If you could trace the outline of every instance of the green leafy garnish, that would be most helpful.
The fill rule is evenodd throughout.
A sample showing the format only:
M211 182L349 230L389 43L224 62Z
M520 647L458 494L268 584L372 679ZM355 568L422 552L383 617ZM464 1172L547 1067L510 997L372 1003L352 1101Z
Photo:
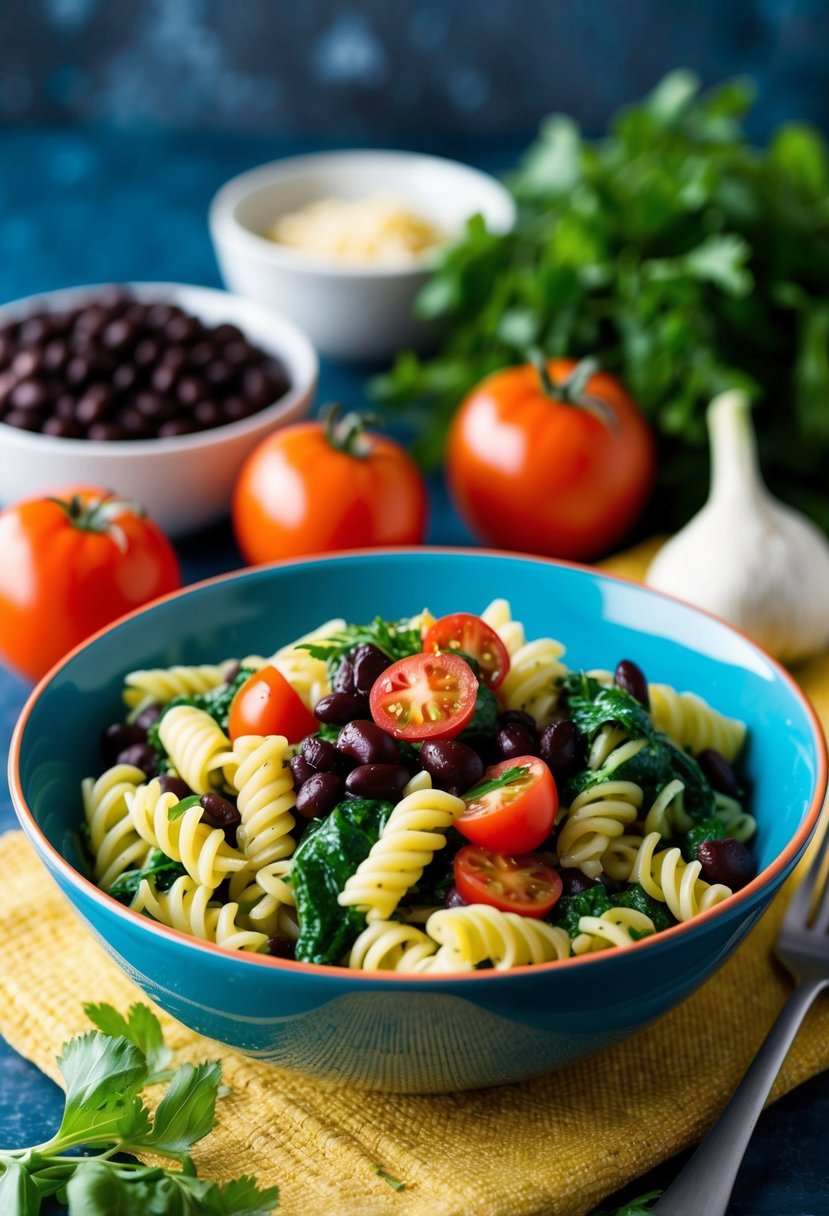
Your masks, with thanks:
M605 1209L595 1212L592 1216L649 1216L652 1204L661 1196L662 1192L655 1190L629 1201L619 1208L612 1211Z
M561 679L560 684L572 722L590 744L601 727L610 722L616 723L625 729L631 738L654 738L655 730L649 713L636 699L619 687L614 686L606 687L583 672L574 672Z
M370 643L382 651L392 662L420 652L422 643L420 627L412 627L407 620L387 621L379 617L366 624L349 624L342 630L328 638L303 643L297 648L306 650L314 657L326 661L329 676L333 677L344 656L360 643Z
M167 815L169 821L174 821L180 818L190 809L195 806L200 805L200 795L194 794L182 799L177 803L169 807Z
M579 920L584 916L600 917L603 913L610 910L612 905L609 895L601 882L597 882L592 886L583 892L569 896L564 896L559 900L552 913L553 923L565 929L572 939L579 934Z
M465 794L464 798L467 802L476 799L503 788L515 781L524 777L529 771L529 766L519 766L509 767L497 777L488 779L480 783Z
M716 814L695 824L688 832L680 843L683 856L689 862L697 860L698 849L703 843L709 840L723 839L726 834L722 821Z
M400 1192L406 1189L406 1183L396 1178L390 1174L378 1164L375 1167L375 1173L392 1187L395 1191Z
M169 858L159 849L153 849L144 868L124 871L111 885L108 893L124 903L129 904L135 895L142 880L146 878L152 880L156 890L167 890L177 878L185 874L187 870L179 863Z
M618 373L660 435L659 488L652 512L662 530L671 530L701 506L706 486L705 407L725 387L746 387L758 397L763 465L775 491L829 527L829 493L824 475L829 447L829 361L825 355L829 326L829 156L820 132L802 123L780 127L765 151L752 147L742 123L753 102L753 86L737 79L703 94L693 73L679 70L668 75L645 100L616 112L603 139L587 141L570 117L549 117L509 183L520 207L517 222L510 234L489 234L480 216L469 223L461 239L444 251L418 302L421 315L442 318L446 337L437 356L422 361L408 351L371 388L382 403L423 414L416 449L426 464L438 466L450 418L471 388L493 370L524 361L532 344L553 355L597 356L606 369Z
M614 906L630 908L647 915L652 921L656 930L660 931L668 928L676 923L674 919L665 906L649 896L639 883L630 884L621 894L611 896L611 902Z
M325 818L311 822L297 850L291 875L301 929L296 945L296 959L307 962L334 963L339 960L365 926L365 915L351 907L341 908L337 899L347 880L366 857L379 837L393 808L393 803L366 799L348 799L341 803Z
M269 1216L278 1204L278 1188L259 1189L254 1178L244 1177L222 1184L199 1178L188 1151L213 1129L216 1103L220 1088L221 1066L216 1060L169 1070L171 1051L165 1046L160 1023L148 1006L136 1002L124 1016L108 1004L84 1006L96 1029L65 1042L58 1060L65 1085L65 1107L60 1126L54 1138L31 1148L0 1151L0 1211L11 1216L38 1216L42 1200L54 1195L67 1200L70 1216L150 1216L198 1216ZM180 1169L146 1165L123 1158L146 1150L180 1163ZM168 1083L154 1115L143 1101L144 1088L163 1081ZM83 1148L85 1156L72 1155Z

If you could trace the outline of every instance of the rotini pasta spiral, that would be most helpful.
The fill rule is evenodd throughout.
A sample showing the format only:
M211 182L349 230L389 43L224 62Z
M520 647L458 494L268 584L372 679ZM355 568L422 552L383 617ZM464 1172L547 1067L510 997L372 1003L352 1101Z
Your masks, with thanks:
M159 738L176 771L195 793L203 794L231 779L236 766L232 744L213 717L203 710L189 705L180 705L169 709L160 720L158 728Z
M238 903L241 911L246 914L252 926L272 936L286 932L287 921L284 910L295 908L294 890L286 880L292 865L292 859L288 858L269 863L254 873L249 866L233 874L229 883L229 895L231 900Z
M125 798L147 780L142 770L132 765L118 764L106 770L98 779L88 778L82 782L82 795L85 819L89 829L89 841L94 860L94 876L98 885L106 891L126 869L142 867L152 847L135 831Z
M746 723L727 717L711 707L702 697L690 692L679 692L665 684L650 684L649 689L651 704L651 715L655 726L669 736L681 749L688 750L695 754L709 748L716 749L728 762L733 762L743 745L746 734Z
M502 911L487 905L479 904L441 910L432 914L426 926L426 933L442 946L433 959L423 964L421 969L450 970L457 966L464 970L488 960L499 971L518 966L543 963L568 957L570 953L570 940L566 931L540 920Z
M627 948L637 940L656 932L655 925L650 917L638 910L624 907L616 907L604 912L600 917L584 916L579 919L579 932L572 942L573 955L579 955L596 952L610 948Z
M685 787L682 781L674 778L657 795L644 820L645 833L656 832L664 838L670 838L676 830L687 831L692 822L685 812L681 802Z
M170 812L180 801L174 793L163 793L157 779L126 795L130 816L136 832L148 845L160 849L168 857L182 864L192 879L209 890L214 890L227 875L246 866L246 858L226 843L223 831L219 828L211 828L201 822L202 808L198 805L192 806L177 817L170 818Z
M733 798L717 792L715 796L715 813L722 823L726 836L745 844L752 839L756 832L757 823L755 818L744 810L740 802Z
M643 838L629 881L641 884L648 895L666 904L674 917L683 922L691 919L698 913L721 902L732 894L731 889L723 884L709 884L699 877L702 869L700 861L685 862L679 849L675 847L655 853L662 838L654 831Z
M388 920L407 890L417 882L434 855L447 841L441 830L448 828L464 808L463 800L440 790L423 789L407 794L393 810L378 841L373 845L368 856L348 880L338 898L341 906L353 906L365 912L368 923Z
M224 683L226 673L234 664L234 660L228 660L219 665L198 665L186 666L176 665L166 668L139 670L128 673L125 679L123 698L126 705L133 708L146 701L153 701L164 705L176 696L188 696L207 692Z
M232 902L221 904L211 902L212 893L210 889L197 883L190 875L178 877L167 892L157 892L146 878L142 880L131 906L134 910L147 914L160 923L231 950L261 952L266 948L268 939L264 933L243 928L236 923L238 906Z
M569 808L558 838L557 848L561 866L578 868L588 877L597 878L602 870L602 858L608 849L613 838L623 834L626 826L635 822L643 799L642 788L633 782L608 781L589 788L577 796Z
M541 726L551 721L559 696L558 679L567 672L560 660L564 650L562 644L551 638L540 638L527 643L523 625L513 619L508 601L496 598L482 613L482 618L501 638L510 656L510 668L499 689L499 698L507 708L522 710L531 714Z
M349 954L348 965L350 969L370 971L394 971L403 972L416 970L423 961L436 953L438 944L424 932L412 925L386 921L374 921L357 938Z
M325 659L313 658L308 651L302 648L303 643L324 640L341 631L347 623L342 619L332 619L275 652L269 661L283 676L297 693L307 708L313 710L318 701L331 692Z
M624 833L611 839L608 847L601 857L601 870L616 882L630 882L630 875L643 839L642 834Z
M257 871L272 862L280 861L294 852L295 842L290 834L296 822L292 812L296 802L292 775L287 765L291 753L286 737L274 735L261 737L249 735L236 738L233 751L235 772L233 780L238 793L237 806L242 819L236 835L238 843Z

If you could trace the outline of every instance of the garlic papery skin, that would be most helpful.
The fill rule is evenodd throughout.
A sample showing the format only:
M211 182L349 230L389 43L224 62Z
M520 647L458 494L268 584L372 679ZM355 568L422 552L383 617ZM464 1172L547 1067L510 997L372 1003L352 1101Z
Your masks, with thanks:
M748 400L744 393L735 390L720 394L709 406L707 418L711 450L711 487L708 500L703 509L660 550L647 572L646 584L710 611L737 626L782 662L795 663L829 646L829 540L815 524L799 512L777 500L766 487L760 471Z

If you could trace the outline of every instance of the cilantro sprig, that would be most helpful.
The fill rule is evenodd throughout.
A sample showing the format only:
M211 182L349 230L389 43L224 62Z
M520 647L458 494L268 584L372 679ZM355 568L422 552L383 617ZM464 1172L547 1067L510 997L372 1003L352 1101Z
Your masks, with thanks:
M420 626L411 626L407 620L389 621L378 616L366 624L348 624L340 631L327 638L302 643L297 649L307 650L314 658L325 660L330 677L335 673L342 659L348 652L361 643L369 643L374 645L394 661L420 652L422 645Z
M65 1084L64 1114L56 1134L45 1143L21 1149L0 1150L0 1211L5 1216L38 1216L42 1200L52 1196L67 1204L70 1216L144 1216L148 1213L211 1216L268 1216L278 1205L278 1187L259 1188L254 1178L244 1177L222 1184L199 1178L189 1153L213 1128L222 1067L217 1060L171 1067L172 1054L164 1039L159 1021L148 1006L136 1002L124 1016L108 1004L86 1005L84 1010L96 1028L65 1042L57 1061ZM122 1157L148 1151L176 1163L180 1167L150 1166ZM154 1113L144 1103L143 1090L161 1082L166 1086Z

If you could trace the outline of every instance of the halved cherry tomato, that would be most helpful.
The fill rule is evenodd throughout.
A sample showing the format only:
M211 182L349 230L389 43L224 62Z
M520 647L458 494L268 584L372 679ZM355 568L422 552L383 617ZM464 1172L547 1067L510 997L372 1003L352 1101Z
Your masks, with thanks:
M486 848L513 854L525 853L538 847L548 836L554 823L558 806L557 789L550 770L542 760L530 755L503 761L487 769L481 783L464 796L466 808L454 821L454 826L471 841Z
M399 660L384 671L373 686L370 695L370 710L376 724L396 738L410 740L433 738L449 738L459 734L473 716L478 689L478 681L471 667L460 657L448 653L432 654L421 653Z
M461 651L475 658L479 665L481 678L492 690L500 685L508 672L510 664L508 652L497 633L478 616L467 613L456 613L441 618L432 625L425 636L422 648L424 652L437 652L442 650Z
M232 740L244 735L284 735L290 743L295 743L317 730L319 724L314 716L306 707L296 692L278 670L271 666L266 666L253 674L238 690L231 705L229 717L229 733Z
M529 917L544 918L558 901L562 891L562 882L557 872L533 854L513 855L491 851L476 845L467 845L459 851L454 860L454 879L458 892L467 903L482 903L506 911Z

